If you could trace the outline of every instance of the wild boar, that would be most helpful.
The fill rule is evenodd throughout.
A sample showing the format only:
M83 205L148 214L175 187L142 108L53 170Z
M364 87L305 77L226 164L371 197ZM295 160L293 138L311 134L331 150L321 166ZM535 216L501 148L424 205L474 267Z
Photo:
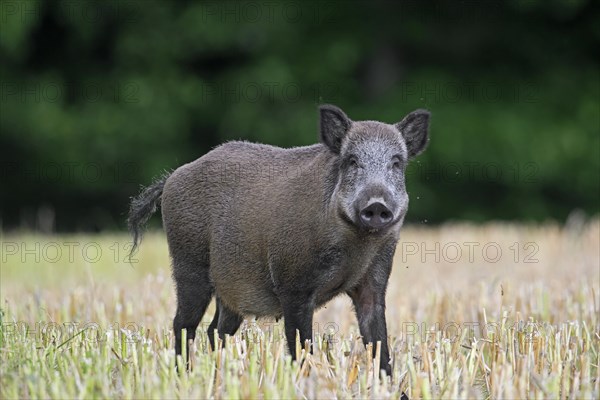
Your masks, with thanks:
M173 323L176 355L182 352L182 329L186 330L188 339L194 340L197 327L212 298L216 296L216 312L208 330L211 346L215 327L220 337L235 334L245 316L284 318L285 332L290 352L294 359L297 329L302 343L312 338L313 311L339 294L348 294L353 302L364 344L381 342L381 369L391 374L385 311L385 294L401 227L408 209L409 200L405 185L405 170L408 162L424 150L428 142L430 113L425 110L414 110L398 123L390 124L374 121L351 121L340 108L324 104L320 109L320 144L286 149L267 145L236 141L223 144L197 159L160 178L132 201L128 223L134 238L134 250L139 243L142 226L160 204L172 263L172 274L176 285L177 309Z

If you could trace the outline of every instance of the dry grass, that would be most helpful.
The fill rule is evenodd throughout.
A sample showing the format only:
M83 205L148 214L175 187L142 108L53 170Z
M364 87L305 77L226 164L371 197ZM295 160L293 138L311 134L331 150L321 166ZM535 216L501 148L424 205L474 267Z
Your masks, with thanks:
M289 363L281 323L248 321L223 350L209 351L204 331L212 316L212 306L206 314L192 357L194 371L178 376L174 369L173 335L169 328L175 307L166 245L162 233L148 234L133 267L124 262L128 238L123 235L38 237L22 235L2 237L0 362L1 398L88 398L97 397L146 398L398 398L402 390L411 398L600 398L599 342L600 221L596 220L568 230L555 225L531 226L496 224L477 226L458 224L438 228L410 227L404 229L388 291L387 315L394 372L392 379L380 377L363 348L349 301L339 297L315 315L316 352L301 365Z

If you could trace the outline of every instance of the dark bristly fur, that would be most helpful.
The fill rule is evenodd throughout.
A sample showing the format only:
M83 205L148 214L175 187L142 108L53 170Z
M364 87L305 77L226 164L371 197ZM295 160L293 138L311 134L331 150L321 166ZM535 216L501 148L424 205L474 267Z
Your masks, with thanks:
M422 110L414 111L394 125L373 121L352 121L337 106L320 106L320 144L287 149L245 142L228 142L156 181L132 201L129 223L136 249L140 238L140 229L161 202L163 221L172 260L172 274L176 285L177 309L173 322L176 355L182 353L182 329L186 330L188 339L193 340L199 323L212 298L216 297L216 313L208 329L209 343L213 345L215 328L221 338L235 333L245 316L284 318L286 338L291 355L295 358L296 330L302 342L312 339L312 320L314 311L339 294L346 294L352 299L364 344L381 342L380 367L390 375L391 369L385 315L385 294L401 226L408 208L408 196L405 186L405 169L408 161L423 151L428 141L429 112Z

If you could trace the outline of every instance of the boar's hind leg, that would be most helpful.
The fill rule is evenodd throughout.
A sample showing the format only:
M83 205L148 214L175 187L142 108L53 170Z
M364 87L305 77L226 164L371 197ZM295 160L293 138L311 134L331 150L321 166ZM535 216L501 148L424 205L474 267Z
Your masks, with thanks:
M220 300L217 300L218 307L219 311L217 329L220 340L224 340L225 335L234 335L243 321L243 317L223 304Z
M293 360L296 360L296 330L299 331L301 347L304 346L306 341L312 341L312 325L314 309L314 304L309 297L301 294L289 293L282 299L285 331L288 347ZM312 342L309 348L312 354Z
M223 341L226 335L233 335L237 331L243 320L243 317L233 311L226 306L217 298L215 315L208 329L207 333L210 345L212 350L215 351L214 330L217 329L218 333L218 337Z
M181 355L182 351L182 329L186 330L187 339L193 341L196 335L196 330L212 298L214 291L209 279L208 272L208 266L204 265L196 265L190 266L190 264L178 263L174 259L173 272L173 276L176 284L177 304L177 311L173 322L173 326L175 337L175 349L176 355ZM186 352L186 366L189 361L189 345Z

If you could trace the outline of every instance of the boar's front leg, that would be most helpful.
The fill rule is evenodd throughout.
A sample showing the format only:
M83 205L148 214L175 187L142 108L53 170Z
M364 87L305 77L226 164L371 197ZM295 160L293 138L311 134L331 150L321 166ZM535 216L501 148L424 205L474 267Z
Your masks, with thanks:
M394 249L395 246L381 253L375 261L360 284L348 292L353 302L364 344L372 343L374 352L378 341L381 341L380 364L380 369L385 370L388 377L392 372L390 361L388 345L387 328L385 313L385 295L393 257Z
M359 325L360 332L362 336L364 344L372 343L375 351L377 341L381 341L380 365L380 369L385 370L387 375L391 377L391 367L389 363L389 355L386 323L385 314L385 299L374 291L372 287L367 284L356 288L349 293L353 301ZM376 355L373 352L372 356Z
M281 298L284 319L285 331L288 347L293 360L296 360L296 330L299 331L301 346L305 345L306 340L310 341L310 350L312 354L312 325L314 309L314 303L310 295L303 293L290 291Z

